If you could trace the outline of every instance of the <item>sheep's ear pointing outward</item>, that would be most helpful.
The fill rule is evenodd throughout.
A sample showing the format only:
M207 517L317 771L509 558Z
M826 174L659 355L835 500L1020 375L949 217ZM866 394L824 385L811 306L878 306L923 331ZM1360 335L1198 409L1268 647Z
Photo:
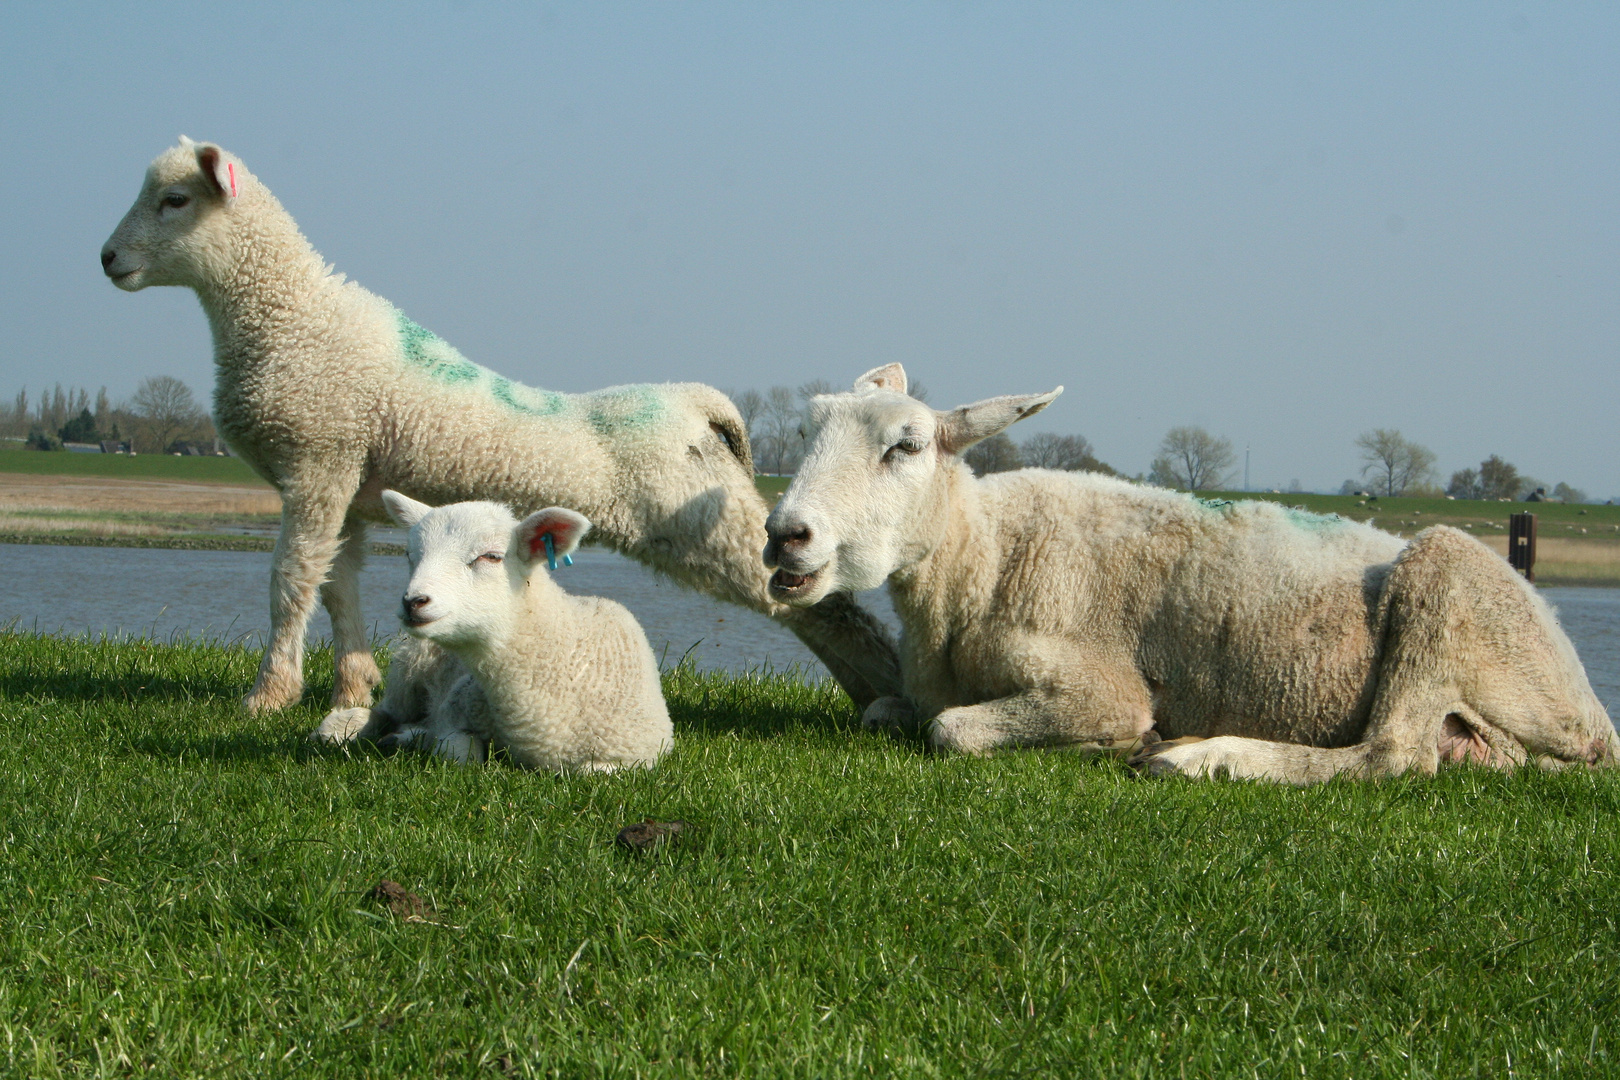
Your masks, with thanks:
M191 145L200 169L215 190L229 204L238 196L242 180L233 162L227 160L221 148L211 143L199 143Z
M393 490L384 490L380 495L388 513L393 520L402 527L410 528L422 519L432 508Z
M1042 410L1064 391L1060 386L1047 393L1036 395L1012 395L993 398L940 414L937 435L939 445L949 453L960 454L973 445L1002 431L1009 426Z
M896 362L870 370L855 381L853 388L855 392L877 389L885 390L903 394L907 392L908 380L902 365Z
M517 551L529 564L547 558L560 560L572 554L591 527L590 520L574 511L554 506L534 512L517 527L515 538ZM552 539L552 547L548 553L545 541L548 536Z

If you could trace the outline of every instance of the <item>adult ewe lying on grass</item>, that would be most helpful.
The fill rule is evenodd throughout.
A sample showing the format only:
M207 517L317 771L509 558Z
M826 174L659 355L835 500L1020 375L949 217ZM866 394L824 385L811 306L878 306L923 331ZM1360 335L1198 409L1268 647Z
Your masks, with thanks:
M1297 783L1435 769L1441 760L1473 760L1505 767L1533 759L1546 767L1616 762L1620 740L1549 606L1500 557L1456 529L1432 527L1408 542L1367 526L1259 502L1220 503L1095 475L1028 470L975 479L959 457L963 450L1045 407L1059 393L996 398L940 414L905 395L905 371L893 364L862 376L851 393L816 397L806 415L807 458L767 523L773 594L789 603L812 604L837 591L871 589L887 579L903 628L904 699L883 698L865 711L869 725L908 727L924 721L934 746L979 753L1006 746L1148 743L1136 759L1150 772L1264 778Z
M579 508L608 545L709 594L779 617L821 658L859 704L897 688L894 652L879 624L847 598L813 611L794 612L771 601L758 559L767 507L754 487L748 440L737 410L721 392L699 384L633 385L574 395L530 389L474 364L380 298L331 271L271 193L238 160L215 145L184 140L152 162L136 202L102 250L104 272L123 290L175 284L196 290L213 330L216 363L215 422L235 452L281 491L284 519L271 570L271 641L246 704L251 712L284 707L301 695L303 636L318 591L332 618L337 671L332 703L343 706L367 705L378 678L358 603L358 573L365 547L365 520L384 517L379 493L387 486L435 503L491 498L526 510L550 504Z
M517 765L554 771L608 771L628 765L652 765L672 744L672 726L662 694L658 666L643 631L629 611L609 599L571 596L556 585L541 565L570 555L591 525L583 516L558 506L539 510L520 523L504 507L488 502L461 503L434 509L389 490L381 495L393 519L410 529L407 547L412 573L402 599L401 619L414 642L397 655L384 699L375 709L348 709L329 714L316 735L331 742L370 737L384 744L418 745L455 761L484 761L488 750L505 750Z

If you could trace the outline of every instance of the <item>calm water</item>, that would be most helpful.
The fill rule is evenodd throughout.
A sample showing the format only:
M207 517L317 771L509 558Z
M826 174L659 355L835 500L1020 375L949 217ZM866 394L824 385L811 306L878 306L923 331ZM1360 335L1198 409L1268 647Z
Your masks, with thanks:
M48 633L145 636L158 640L194 636L263 642L269 632L269 554L35 545L0 545L0 626L15 620L19 628ZM793 634L761 615L691 591L612 551L585 547L575 554L575 566L558 569L555 580L570 592L609 597L627 606L643 625L655 654L672 667L687 651L701 668L740 672L768 666L779 670L797 664L822 677L826 671ZM372 556L361 574L362 607L375 637L389 637L398 631L397 609L409 573L403 556ZM308 633L312 639L330 637L330 622L318 605ZM891 617L885 596L881 592L865 598L885 617Z
M42 632L148 636L161 641L184 636L262 639L268 634L269 554L0 544L0 626L15 620L18 627ZM610 551L587 547L576 554L576 566L559 570L557 579L568 591L606 596L625 604L641 622L656 653L671 665L689 650L699 667L739 672L768 665L779 669L798 664L820 676L825 671L793 635L762 616L685 589ZM1544 590L1582 657L1594 688L1613 716L1620 715L1620 589L1552 588ZM362 577L362 598L367 620L378 637L396 633L398 599L408 576L403 556L370 558ZM893 623L884 594L865 595L862 601ZM329 636L330 627L319 607L309 630L313 639Z

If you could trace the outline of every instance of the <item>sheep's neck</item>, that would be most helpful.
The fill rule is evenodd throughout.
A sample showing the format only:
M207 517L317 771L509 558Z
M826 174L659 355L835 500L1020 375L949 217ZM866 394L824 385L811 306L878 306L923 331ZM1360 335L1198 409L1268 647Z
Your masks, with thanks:
M959 466L944 473L921 517L920 534L932 541L924 557L890 577L891 599L910 640L949 635L964 620L974 620L988 599L1001 562L999 538L985 514L975 480L965 467Z
M529 579L521 595L513 596L514 611L503 632L457 650L458 656L477 679L496 716L506 721L523 713L532 693L536 671L544 671L548 676L559 669L555 662L561 649L571 649L579 636L573 630L573 611L566 594L540 571Z
M289 215L272 199L268 206L244 207L231 239L233 248L223 259L223 271L195 285L214 335L216 363L239 362L268 355L291 324L308 324L312 307L318 308L318 296L341 282L299 231Z

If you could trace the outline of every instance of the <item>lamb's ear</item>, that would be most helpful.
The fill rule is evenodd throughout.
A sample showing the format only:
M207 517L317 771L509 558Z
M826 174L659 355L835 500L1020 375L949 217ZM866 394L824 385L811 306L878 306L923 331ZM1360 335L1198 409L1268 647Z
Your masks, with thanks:
M393 490L384 490L380 495L389 516L403 528L411 528L424 517L432 508Z
M565 508L553 506L534 512L517 526L514 545L517 553L528 562L532 563L548 558L544 539L549 535L552 539L552 556L558 560L572 554L591 527L590 521L581 514Z
M237 198L241 184L241 180L233 162L227 160L221 148L212 143L196 143L191 145L201 171L212 187L229 204Z
M886 390L902 394L907 392L908 380L902 365L898 363L892 363L868 371L856 380L853 387L854 392L876 389Z
M1060 386L1045 394L1001 396L958 408L947 413L938 414L937 441L949 453L960 454L978 442L997 434L1016 422L1038 413L1064 391Z

